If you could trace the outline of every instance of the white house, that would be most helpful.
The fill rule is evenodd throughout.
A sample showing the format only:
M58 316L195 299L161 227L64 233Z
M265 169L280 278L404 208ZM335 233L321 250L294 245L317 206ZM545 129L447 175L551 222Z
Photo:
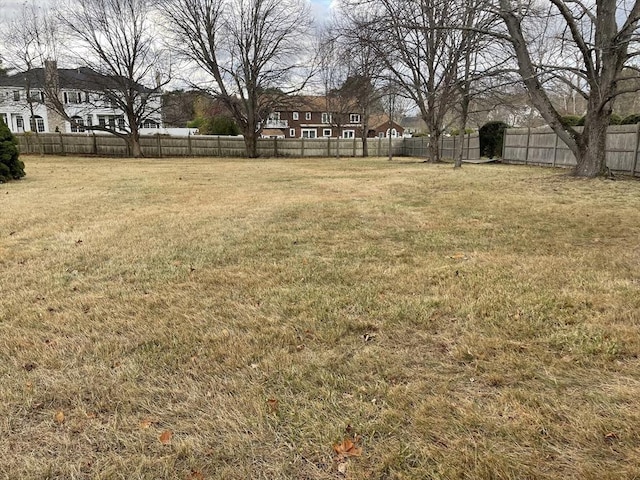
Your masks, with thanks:
M54 62L47 62L45 68L36 68L28 71L0 77L0 117L14 133L27 131L80 133L85 131L85 127L90 125L108 127L121 130L128 130L127 119L123 112L108 96L118 94L116 88L111 89L104 87L109 83L109 78L85 67L73 69L59 69ZM161 105L161 97L142 85L136 84L139 91L149 95L146 109L147 113L139 128L162 128ZM53 108L52 94L57 97L58 108ZM71 121L59 114L60 106L64 106L64 112Z

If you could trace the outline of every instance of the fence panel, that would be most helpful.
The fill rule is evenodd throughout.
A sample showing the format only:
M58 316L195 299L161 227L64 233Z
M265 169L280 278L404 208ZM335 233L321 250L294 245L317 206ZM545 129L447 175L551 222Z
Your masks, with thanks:
M480 154L479 137L476 132L475 134L465 134L463 139L461 136L443 136L440 140L440 155L442 159L452 160L458 157L462 149L463 151L463 160L475 161L480 159ZM408 138L404 139L403 148L403 155L407 156L429 158L429 137L423 136L422 137Z
M576 165L576 158L563 141L548 127L543 127L532 129L509 129L505 132L503 162L512 163L523 163L563 167L572 167ZM606 145L606 164L613 171L638 175L638 166L640 138L640 125L617 125L608 127ZM579 132L583 127L575 127Z
M35 134L30 132L16 135L21 153L28 154L88 155L124 157L130 154L125 139L112 135L87 133L83 134L67 134L49 133ZM246 151L243 137L198 135L192 136L143 135L140 140L142 154L146 157L185 157L189 156L226 157L246 157ZM317 139L258 139L257 149L260 156L269 157L335 157L337 152L342 157L362 156L363 146L361 138L338 139L334 138L319 138ZM395 138L391 142L393 156L401 156L409 154L413 156L426 156L426 144L423 138L415 139ZM389 138L367 138L368 156L389 156ZM477 136L466 139L467 158L476 158L479 151ZM408 146L406 142L417 141L418 147ZM458 142L457 150L462 145Z

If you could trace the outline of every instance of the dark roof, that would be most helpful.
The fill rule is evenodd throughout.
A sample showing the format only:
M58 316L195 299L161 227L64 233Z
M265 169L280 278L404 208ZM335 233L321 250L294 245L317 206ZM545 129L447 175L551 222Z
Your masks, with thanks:
M101 74L87 67L81 67L73 69L57 69L59 89L72 89L94 91L98 91L111 88L117 89L126 83L126 79L122 77L109 76ZM45 68L35 68L28 71L16 73L12 75L0 76L0 86L16 87L45 88ZM151 91L145 87L136 83L137 87L142 91ZM118 79L124 80L120 83Z

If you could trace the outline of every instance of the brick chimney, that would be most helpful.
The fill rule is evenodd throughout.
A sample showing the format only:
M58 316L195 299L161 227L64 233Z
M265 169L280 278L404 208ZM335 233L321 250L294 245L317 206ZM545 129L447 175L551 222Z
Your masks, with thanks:
M45 88L53 92L57 92L59 88L59 79L57 67L57 62L54 60L45 60L44 64L45 82Z
M44 65L44 76L45 104L47 108L47 114L49 118L49 129L51 132L56 131L65 132L65 119L55 107L56 104L61 105L60 100L60 94L59 75L57 67L57 62L54 60L45 60Z

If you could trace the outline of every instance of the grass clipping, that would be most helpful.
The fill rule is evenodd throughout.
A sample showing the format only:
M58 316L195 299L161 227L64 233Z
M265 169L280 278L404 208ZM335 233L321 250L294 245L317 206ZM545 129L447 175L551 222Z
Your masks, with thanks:
M640 369L638 364L640 309L640 184L633 181L576 180L554 170L498 165L466 166L458 172L445 165L369 160L138 160L31 157L29 177L0 189L3 214L0 218L0 454L5 478L217 478L221 479L442 478L632 478L640 469Z

